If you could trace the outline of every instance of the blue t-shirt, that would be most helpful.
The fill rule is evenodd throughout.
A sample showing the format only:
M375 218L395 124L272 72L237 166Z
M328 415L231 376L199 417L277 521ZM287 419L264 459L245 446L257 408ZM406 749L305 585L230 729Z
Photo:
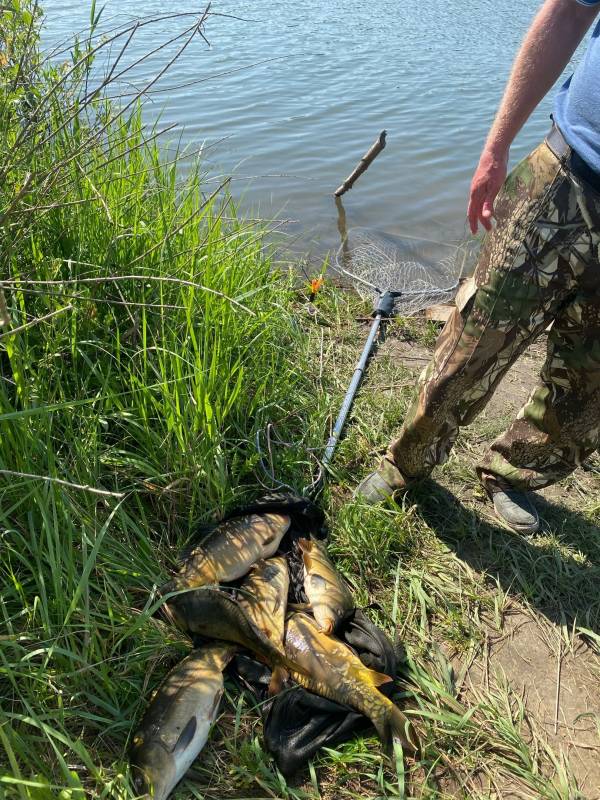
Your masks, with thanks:
M568 143L593 170L600 173L600 20L594 28L587 50L575 72L560 89L554 103L554 119ZM600 0L577 0L584 5L591 6L600 5Z

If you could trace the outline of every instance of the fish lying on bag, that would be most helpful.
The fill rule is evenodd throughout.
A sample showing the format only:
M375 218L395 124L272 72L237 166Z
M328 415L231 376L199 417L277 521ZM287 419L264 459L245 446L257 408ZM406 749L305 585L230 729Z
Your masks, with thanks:
M162 589L163 594L174 591L233 581L244 576L255 562L262 558L268 558L276 552L283 537L289 528L292 521L288 515L276 513L264 513L232 518L218 525L205 539L195 546L184 556L182 565L177 573Z
M371 719L384 745L389 746L395 741L399 741L407 752L413 754L419 750L419 742L413 727L407 718L394 703L378 690L378 686L391 681L390 677L369 669L360 660L345 644L319 630L313 619L305 613L292 613L287 620L285 636L285 650L289 659L303 667L303 674L291 672L291 677L306 689L327 698L351 706Z
M302 552L305 576L304 581L304 589L309 601L313 613L319 627L325 634L332 634L340 623L354 608L354 602L351 594L342 577L336 569L330 559L324 542L313 539L309 540L300 538L298 542Z
M228 594L221 590L211 587L203 587L188 592L184 592L170 599L165 605L166 612L180 629L189 635L199 635L208 639L225 640L239 645L251 651L272 668L274 676L271 691L276 691L287 672L292 669L302 673L303 667L287 658L281 639L278 639L277 622L264 615L265 630L261 630L242 606Z
M223 671L238 649L231 644L217 643L206 646L191 653L171 671L152 697L139 728L135 734L130 752L130 759L134 775L133 780L135 791L140 794L150 795L155 800L165 800L176 785L183 777L207 741L211 727L217 715L224 688Z
M239 604L253 623L270 639L279 646L283 646L285 621L289 584L289 574L286 557L279 557L259 561L253 568L239 589Z

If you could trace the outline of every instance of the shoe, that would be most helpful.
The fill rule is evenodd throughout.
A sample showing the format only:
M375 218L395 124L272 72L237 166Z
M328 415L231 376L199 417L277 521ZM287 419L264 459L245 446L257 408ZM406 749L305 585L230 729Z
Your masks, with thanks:
M511 528L520 533L534 533L538 531L540 526L539 515L528 494L510 490L493 492L492 499L497 516Z
M395 493L406 488L406 484L399 470L385 458L378 469L372 472L363 479L356 488L353 494L354 499L359 499L370 505L375 505L393 497Z

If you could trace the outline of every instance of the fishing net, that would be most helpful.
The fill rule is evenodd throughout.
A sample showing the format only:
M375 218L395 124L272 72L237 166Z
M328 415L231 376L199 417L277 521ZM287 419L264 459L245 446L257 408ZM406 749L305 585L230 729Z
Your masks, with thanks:
M453 298L469 257L468 247L463 244L449 244L427 239L408 236L399 237L362 228L355 228L350 230L337 253L335 270L347 279L361 296L376 303L385 292L394 293L394 313L409 316L436 303L448 302Z

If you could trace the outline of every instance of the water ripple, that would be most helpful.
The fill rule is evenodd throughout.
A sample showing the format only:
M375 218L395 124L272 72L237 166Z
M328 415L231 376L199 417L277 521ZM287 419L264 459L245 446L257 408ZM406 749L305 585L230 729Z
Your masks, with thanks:
M534 5L506 0L428 0L383 0L374 6L353 0L290 2L286 0L214 2L211 10L252 19L246 22L217 16L206 25L210 49L200 40L189 49L146 110L147 121L178 122L187 126L181 142L191 147L229 137L209 154L211 165L220 171L240 170L232 188L249 212L272 216L284 209L286 215L300 220L301 242L319 242L318 251L337 246L336 211L330 195L382 128L388 129L388 147L345 200L349 224L375 227L389 231L463 231L467 189L485 137L502 92L516 50L534 12ZM44 42L49 46L87 24L88 6L74 0L46 0L47 23ZM547 128L551 102L548 97L536 112L513 147L513 158L520 158L539 141ZM107 0L105 17L121 14L124 21L140 9L132 0ZM154 73L162 57L154 57L133 72L131 78L138 87ZM146 0L144 14L181 9L173 0ZM134 56L154 45L146 28L134 42Z

